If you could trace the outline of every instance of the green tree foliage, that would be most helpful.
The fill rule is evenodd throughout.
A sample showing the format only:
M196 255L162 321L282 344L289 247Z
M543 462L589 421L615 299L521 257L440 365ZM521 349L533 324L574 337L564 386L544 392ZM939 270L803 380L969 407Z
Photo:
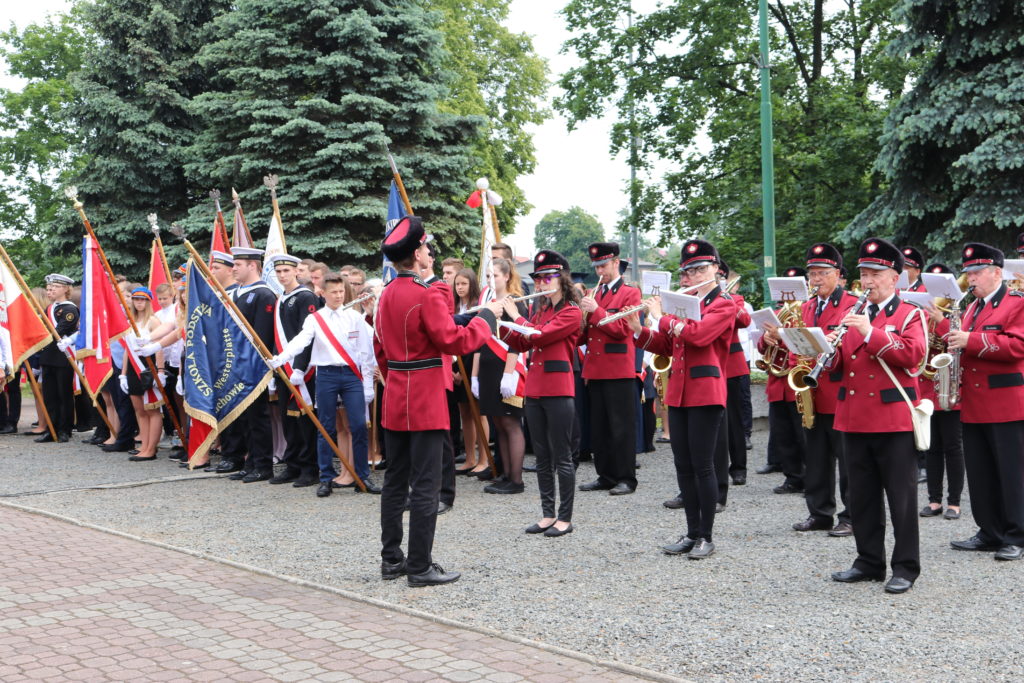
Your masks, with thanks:
M537 250L546 249L558 251L569 261L572 271L581 272L592 272L587 248L592 242L604 241L604 230L597 218L576 205L565 211L551 211L542 218L535 227L534 243Z
M378 268L390 173L384 149L387 143L396 157L415 212L423 216L430 232L439 238L441 254L456 251L456 246L469 241L476 222L462 202L472 189L468 146L476 137L479 119L440 112L436 103L445 97L450 75L442 66L444 55L437 15L414 3L391 0L240 0L231 12L215 18L210 43L199 53L198 63L212 78L212 89L194 99L194 109L204 124L192 148L187 172L208 188L233 185L239 190L256 235L262 235L271 210L260 178L269 171L280 175L279 196L289 250L301 254L314 254L332 264L353 263ZM210 209L202 206L194 214L207 235Z
M901 242L916 243L953 257L963 240L981 240L1005 247L1013 243L1013 235L1024 226L1024 39L1024 4L1016 0L902 0L898 14L909 30L893 44L895 55L930 55L925 71L888 117L876 167L886 180L885 191L851 223L846 234L849 239L861 239L871 233L892 234Z
M635 133L640 177L634 188L638 203L636 221L642 230L659 229L662 245L697 234L713 240L734 269L749 276L759 272L762 260L761 220L757 0L673 0L627 23L629 0L572 0L563 11L574 36L565 46L584 62L561 78L564 93L555 104L574 124L614 110L619 115L610 139L613 152L627 151ZM772 103L774 108L778 266L802 262L804 249L816 240L832 239L877 194L871 171L884 116L915 64L887 55L884 50L897 30L889 16L895 0L846 0L840 4L818 0L771 0ZM757 277L747 277L747 287L756 287Z
M73 150L81 136L69 118L68 111L77 98L69 77L79 68L89 39L82 28L78 11L19 29L13 27L0 34L0 55L7 63L9 73L26 81L22 90L0 90L0 128L6 133L0 137L0 233L4 236L5 246L29 282L39 284L46 273L77 268L75 256L64 251L45 252L41 245L51 243L54 224L61 218L68 220L70 212L60 187L85 160L74 155Z
M502 23L507 17L510 0L432 0L427 4L442 14L441 26L446 53L445 66L453 75L449 95L440 105L440 109L460 115L476 115L484 117L484 124L472 147L473 165L467 172L467 194L474 188L473 181L480 176L487 176L493 189L505 200L497 211L502 232L512 232L516 221L531 208L517 184L518 176L533 172L536 164L534 144L527 127L542 123L550 113L540 105L548 85L546 63L534 53L531 37L509 31Z

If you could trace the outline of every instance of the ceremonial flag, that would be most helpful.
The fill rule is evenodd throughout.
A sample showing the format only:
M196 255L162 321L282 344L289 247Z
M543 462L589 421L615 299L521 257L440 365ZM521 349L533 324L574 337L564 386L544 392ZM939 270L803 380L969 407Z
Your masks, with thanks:
M399 220L408 215L406 211L396 184L393 179L390 186L387 215L387 219L385 227L385 239L397 224ZM383 259L383 267L382 278L385 285L395 277L397 273L391 261L385 256Z
M164 255L159 247L157 240L153 240L151 251L151 259L150 272L148 282L148 289L156 296L157 287L162 284L170 284L167 274L169 269L165 261ZM157 298L153 302L154 313L162 308Z
M20 284L21 280L5 251L2 251L3 258L0 262L0 334L11 353L12 371L16 370L27 358L50 343L52 337L37 314L35 309L28 299L31 294L23 291Z
M493 278L491 274L491 249L494 244L500 241L496 221L496 217L492 207L500 205L503 201L500 195L489 189L489 181L485 178L480 178L477 182L477 190L472 193L466 201L467 206L475 209L482 208L482 228L480 269L478 277L483 290L481 297L481 302L491 301L494 296Z
M239 197L236 191L232 189L233 202L235 206L233 231L232 236L231 246L238 247L253 248L254 246L240 203Z
M74 346L74 357L80 361L87 385L86 389L93 400L112 373L113 368L110 352L110 343L130 329L130 325L119 298L102 265L95 240L89 235L83 238L82 253L83 274L81 289L79 329ZM161 265L160 273L164 272Z
M273 256L287 253L283 231L276 200L273 205L274 210L271 220L264 253L264 263L262 275L263 281L279 296L284 292L283 288L277 278L274 269L274 265L272 261Z
M187 283L188 298L185 331L185 350L182 368L185 410L192 420L188 442L189 460L203 459L219 432L226 428L252 403L268 383L272 373L264 361L259 351L194 264L188 268Z
M218 210L214 223L213 230L213 234L211 240L211 251L219 251L225 253L230 253L230 248L225 223L224 225L223 214Z

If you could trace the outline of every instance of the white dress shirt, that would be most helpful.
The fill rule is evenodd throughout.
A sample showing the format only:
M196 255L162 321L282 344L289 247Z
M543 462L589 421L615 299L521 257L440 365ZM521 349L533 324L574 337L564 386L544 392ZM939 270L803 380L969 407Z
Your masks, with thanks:
M372 393L376 363L372 342L372 330L360 313L352 309L345 310L323 307L318 311L340 344L358 366L363 379L364 390ZM346 367L348 364L335 349L313 315L308 315L303 322L303 327L288 343L279 355L285 362L290 362L312 342L310 365L318 367L327 366ZM295 368L302 371L307 368Z

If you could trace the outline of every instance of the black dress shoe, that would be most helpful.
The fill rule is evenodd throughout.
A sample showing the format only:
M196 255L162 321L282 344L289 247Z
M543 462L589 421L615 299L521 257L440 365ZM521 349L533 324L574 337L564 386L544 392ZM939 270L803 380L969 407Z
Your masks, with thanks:
M70 434L66 433L58 433L57 441L60 443L65 443L69 442L71 438Z
M620 482L609 490L609 495L615 496L628 495L634 493L634 488L630 487L626 482Z
M429 567L427 571L417 574L407 574L407 582L410 587L422 587L426 586L447 584L457 581L461 575L459 572L446 572L439 564L435 563Z
M834 537L847 537L853 535L853 529L850 522L842 521L836 524L829 532L828 535Z
M319 484L318 476L314 475L308 476L301 476L292 483L292 487L298 488L307 487Z
M322 498L330 496L333 488L330 481L321 482L316 492L316 496Z
M1008 561L1019 560L1024 553L1024 549L1023 547L1016 545L1009 544L1002 547L995 553L994 558L998 560Z
M242 470L242 465L230 460L226 460L222 459L216 467L214 471L218 473L234 473Z
M363 480L364 487L365 485L366 492L371 494L380 495L382 490L380 485L376 483L373 479L368 477ZM357 487L355 487L356 492L362 492L362 490Z
M6 425L0 429L0 434L16 434L18 430L15 426L11 425Z
M439 501L438 506L437 515L442 515L448 513L452 509L452 505L443 501Z
M466 460L466 457L464 453L460 453L459 455L455 456L454 460L455 464L464 464Z
M929 505L925 505L919 513L919 517L930 517L939 516L943 514L943 510L941 506L937 508L933 508Z
M612 488L612 486L604 485L599 479L590 482L579 485L578 490L583 491L608 490Z
M32 440L37 443L45 443L54 442L53 437L48 433L43 433L42 435Z
M745 437L745 450L752 450L752 446L751 437L747 434Z
M825 521L819 520L809 516L806 520L791 525L794 530L803 532L817 530L831 530L833 527L831 520Z
M469 467L471 468L466 468L462 469L458 468L455 468L455 472L456 476L467 476L471 475L475 476L475 473L473 473L473 467Z
M485 493L496 494L516 494L523 493L525 488L523 483L517 483L509 481L505 481L503 482L490 484L483 489Z
M726 510L726 504L724 503L716 503L716 514L720 514Z
M84 439L80 439L81 443L89 445L98 445L102 443L106 440L106 437L99 437L93 436ZM0 434L5 433L5 432L0 431Z
M490 468L487 468L475 474L479 481L489 481L495 479Z
M394 580L406 574L406 561L403 560L397 563L390 563L383 561L381 563L381 576L383 580Z
M530 534L540 534L551 528L552 528L553 524L548 526L541 526L537 522L525 529L525 533Z
M663 506L669 509L682 509L684 506L681 494L672 498L667 500L663 502Z
M300 473L294 470L285 469L285 470L271 478L268 483L273 485L277 485L294 482L299 478Z
M227 479L233 481L240 481L250 474L244 470L239 470L228 475Z
M132 449L128 451L129 455L133 456L137 455L140 451L137 449Z
M569 534L573 532L574 528L571 523L564 529L559 529L553 525L544 531L543 534L546 537L557 537Z
M695 545L698 540L689 538L685 535L682 535L676 543L668 544L661 547L664 553L671 555L676 555L689 553Z
M787 483L783 483L783 484L773 488L773 493L782 495L789 494L803 494L804 492L803 488L797 487Z
M244 477L241 481L244 483L253 483L263 481L268 481L272 478L272 474L264 472L251 472Z
M905 593L913 587L913 582L908 579L902 577L892 576L886 583L884 587L885 592L895 594L900 594Z
M746 484L746 475L745 474L741 475L736 475L731 477L731 484L738 486L742 486Z
M978 533L970 538L962 541L951 541L950 544L952 548L965 551L975 551L990 552L999 550L1000 546L995 543L989 543L982 539Z
M694 560L705 559L714 553L715 549L713 542L700 538L695 544L688 554L689 559Z
M377 463L372 465L372 468L377 471L382 471L386 470L388 465L386 460L382 460Z
M848 583L852 583L866 581L882 581L884 577L878 576L872 576L855 567L848 568L850 569L832 573L831 577L834 581Z
M767 464L761 467L760 467L755 470L757 474L768 474L778 472L782 472L781 466L772 464Z
M537 466L535 465L528 465L524 464L522 467L522 471L527 472L533 473L537 472Z
M105 452L126 452L132 449L128 446L116 443L108 444L101 446L101 450Z

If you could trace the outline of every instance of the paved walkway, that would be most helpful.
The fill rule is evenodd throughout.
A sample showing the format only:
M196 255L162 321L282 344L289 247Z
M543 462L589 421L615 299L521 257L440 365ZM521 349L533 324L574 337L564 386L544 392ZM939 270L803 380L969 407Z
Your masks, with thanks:
M633 680L622 672L473 631L457 628L148 544L7 507L0 509L0 680L153 681L332 681L351 680L374 681L531 681L535 682ZM450 590L453 601L459 599L458 585L450 588L409 590Z

